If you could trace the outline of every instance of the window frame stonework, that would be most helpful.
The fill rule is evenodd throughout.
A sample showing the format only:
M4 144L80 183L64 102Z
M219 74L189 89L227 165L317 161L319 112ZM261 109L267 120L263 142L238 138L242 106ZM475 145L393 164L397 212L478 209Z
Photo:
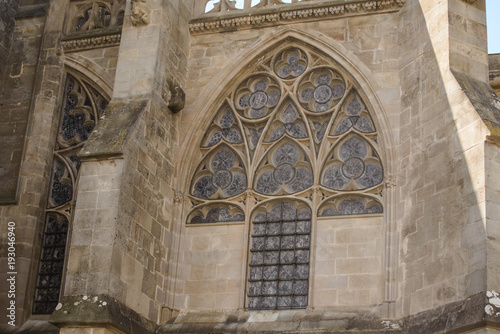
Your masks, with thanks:
M58 303L61 291L64 285L64 271L69 248L69 242L76 198L81 162L78 153L96 126L109 100L106 96L92 85L90 81L71 71L67 73L64 82L64 91L58 125L56 140L53 150L53 159L46 206L44 215L40 254L37 265L37 270L33 300L32 314L51 314Z
M339 216L379 216L383 214L384 164L374 111L364 90L342 66L321 52L302 45L286 43L263 56L234 84L230 87L218 106L199 147L199 154L192 175L188 197L192 207L187 210L186 225L191 227L224 224L249 224L245 309L260 309L249 306L252 235L252 224L256 211L263 205L271 206L281 202L302 203L311 209L311 232L317 219L332 219ZM224 171L227 182L211 181L219 171L211 170L209 159L224 145L233 150L235 162ZM221 185L230 185L228 170L238 169L246 174L246 190L240 189L232 196L227 195ZM205 183L213 188L203 197L193 192L203 174ZM339 186L330 186L325 175L329 168L333 170L334 180L339 180ZM221 124L222 112L230 112L234 121ZM312 266L314 243L312 231L308 266ZM267 190L261 187L263 177L275 183ZM233 138L240 138L233 134L232 140L226 135L232 131L240 132L242 142ZM293 151L285 157L277 157L279 150ZM299 174L302 186L291 186ZM225 210L223 215L219 213L210 215L217 207ZM218 131L224 131L215 138L210 138Z

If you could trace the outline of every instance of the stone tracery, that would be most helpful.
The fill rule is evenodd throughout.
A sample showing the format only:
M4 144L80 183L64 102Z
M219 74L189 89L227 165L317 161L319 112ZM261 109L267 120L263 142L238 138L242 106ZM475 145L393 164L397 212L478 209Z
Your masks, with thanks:
M378 153L377 133L370 110L360 89L343 69L326 61L322 56L301 47L288 46L259 59L260 66L237 84L221 105L206 133L200 148L204 156L196 171L192 182L190 194L195 207L217 199L233 199L237 202L248 186L261 196L273 198L284 195L307 197L314 184L319 185L324 198L334 198L338 194L347 192L360 195L364 192L380 195L384 174L381 160Z
M187 218L187 224L196 224L242 222L251 219L249 286L247 292L247 307L251 309L269 309L302 308L307 306L307 295L309 259L309 243L294 244L295 260L289 263L272 252L280 252L278 245L290 237L284 229L289 222L308 221L307 233L292 232L293 238L308 239L313 218L356 215L381 214L383 210L381 199L384 175L375 126L370 109L359 87L343 69L327 61L318 54L300 47L287 47L260 58L255 71L244 78L232 90L221 104L200 145L201 159L192 179L190 197L193 206ZM281 226L279 230L272 231L274 219ZM307 249L307 260L296 262ZM253 207L264 201L266 210ZM306 219L299 218L301 211L308 212ZM255 201L247 201L249 191ZM264 236L260 236L259 228L266 230ZM280 216L273 215L273 211L280 212ZM259 246L260 239L267 240ZM287 277L286 270L292 270ZM294 209L285 210L289 206Z

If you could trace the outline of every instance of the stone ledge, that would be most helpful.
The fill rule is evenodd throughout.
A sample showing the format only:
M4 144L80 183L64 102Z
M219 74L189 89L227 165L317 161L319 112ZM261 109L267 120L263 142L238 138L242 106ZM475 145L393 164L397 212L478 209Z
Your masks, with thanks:
M47 3L43 3L39 4L23 6L19 6L18 11L15 16L15 19L24 19L38 17L45 16L47 8Z
M67 327L112 327L128 334L152 334L156 332L156 326L154 323L140 315L120 302L108 296L64 296L54 312L50 317L49 322L54 325L60 328Z
M347 3L344 1L336 1L317 3L303 3L299 5L272 8L256 9L249 11L242 11L234 10L226 13L220 13L216 16L204 16L191 20L189 24L189 29L192 34L207 33L271 26L307 21L329 19L341 17L383 13L398 11L404 4L406 0L360 0Z
M161 326L158 332L159 334L174 333L190 333L194 334L209 333L298 333L369 333L392 334L404 334L397 322L382 319L370 313L339 312L329 311L284 310L282 311L246 311L224 312L190 312L180 313L175 319L171 319L170 323Z
M298 333L313 333L376 334L401 334L405 333L420 334L445 333L460 333L467 330L485 328L500 328L500 315L491 312L487 315L485 308L489 305L486 292L482 292L461 301L455 302L402 319L383 319L371 313L358 313L327 310L299 311L246 311L222 312L181 312L178 316L159 328L158 334L177 333L226 333Z
M60 329L48 323L47 321L43 320L28 320L23 324L19 330L14 333L19 334L54 334L58 334Z
M72 52L103 47L107 47L119 45L121 40L121 26L112 28L104 29L93 30L79 33L70 34L66 36L61 39L61 46L65 52Z
M451 70L457 81L480 117L488 128L491 133L491 136L500 138L500 98L495 93L489 84L472 78L465 74L457 71Z
M87 158L122 155L124 146L128 137L141 113L145 110L148 103L147 100L129 102L119 101L111 101L105 110L100 122L91 134L90 138L86 141L79 154L83 158Z

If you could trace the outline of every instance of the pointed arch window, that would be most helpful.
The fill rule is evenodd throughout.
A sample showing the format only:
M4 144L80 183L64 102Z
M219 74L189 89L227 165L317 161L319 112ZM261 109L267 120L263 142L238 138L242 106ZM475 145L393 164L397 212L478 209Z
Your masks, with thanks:
M231 87L207 130L200 146L201 157L191 181L190 198L193 206L187 218L187 224L247 222L250 228L249 239L246 303L247 309L286 309L305 308L308 302L309 262L311 247L311 231L316 219L341 216L379 214L383 212L382 195L384 172L376 124L366 96L352 77L339 65L318 52L297 46L284 46L262 57L252 73L247 73L237 85Z
M68 74L66 79L63 103L60 118L56 142L53 153L52 171L44 222L42 243L33 306L32 314L51 314L58 303L63 277L63 270L65 265L66 247L73 214L74 205L76 200L77 188L81 160L78 154L84 143L90 136L108 102L106 98L84 81Z

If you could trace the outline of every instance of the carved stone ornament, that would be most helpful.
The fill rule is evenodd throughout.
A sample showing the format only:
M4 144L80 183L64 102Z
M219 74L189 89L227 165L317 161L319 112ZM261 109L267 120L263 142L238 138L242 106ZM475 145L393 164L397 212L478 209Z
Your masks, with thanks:
M185 102L185 94L183 90L183 89L178 86L174 86L173 88L172 86L170 93L171 93L171 97L168 106L171 111L175 113L179 112L180 111L184 108Z
M61 44L65 52L77 51L82 50L91 49L101 47L108 47L118 45L120 44L121 37L121 33L108 35L83 38L78 39L62 40Z
M184 108L185 104L185 93L181 87L171 81L168 81L163 90L162 95L163 99L168 103L168 107L174 114L180 111Z
M181 203L185 198L185 197L184 193L183 193L179 191L175 191L174 194L174 203Z
M189 27L191 33L207 33L217 31L241 29L249 29L262 26L285 24L296 21L306 21L322 19L328 19L336 17L353 16L398 11L404 4L406 0L360 0L355 3L341 4L320 5L307 2L299 7L294 9L290 8L292 5L276 0L264 0L257 5L251 8L240 9L234 8L228 8L224 11L222 8L216 7L209 12L201 15L190 22ZM224 18L225 13L232 16ZM477 0L465 0L469 2L474 2Z
M467 3L472 4L476 3L478 1L476 0L465 0Z
M132 23L134 26L141 25L148 25L150 22L150 16L149 18L150 10L146 4L146 0L132 0L131 3L131 19Z

